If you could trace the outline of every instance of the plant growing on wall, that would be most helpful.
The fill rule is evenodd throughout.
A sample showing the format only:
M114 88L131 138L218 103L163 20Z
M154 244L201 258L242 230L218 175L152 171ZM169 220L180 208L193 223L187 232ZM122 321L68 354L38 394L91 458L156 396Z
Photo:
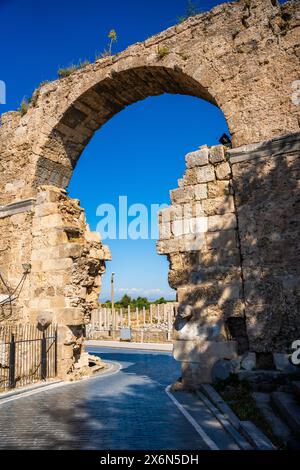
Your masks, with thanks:
M195 2L192 1L194 0L188 0L188 1L185 14L179 17L178 18L178 22L181 23L189 18L197 15L200 11L200 10Z
M110 40L110 41L107 48L99 55L101 56L97 56L96 59L99 58L103 58L108 57L112 55L113 44L117 42L118 39L116 30L114 29L113 29L109 32L108 37Z
M158 46L157 49L157 56L158 60L161 60L168 55L169 55L170 51L167 47L162 46Z

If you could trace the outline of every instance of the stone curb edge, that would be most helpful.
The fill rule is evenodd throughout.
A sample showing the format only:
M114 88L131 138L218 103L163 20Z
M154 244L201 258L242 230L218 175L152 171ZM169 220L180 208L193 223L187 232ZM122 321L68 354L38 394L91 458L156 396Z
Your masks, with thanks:
M219 394L211 385L207 384L201 385L201 390L205 396L209 399L224 416L228 421L254 448L254 450L277 450L277 449L265 434L250 421L241 421L235 414L228 405L222 398Z
M36 386L24 388L13 392L9 392L2 395L0 395L0 406L12 401L30 396L46 391L50 391L54 389L62 387L67 386L75 385L84 381L89 380L97 379L113 375L119 372L122 368L120 364L116 362L108 361L106 363L110 366L104 371L97 372L95 375L89 377L85 377L79 380L73 381L63 381L61 380L53 382L48 383L40 384Z

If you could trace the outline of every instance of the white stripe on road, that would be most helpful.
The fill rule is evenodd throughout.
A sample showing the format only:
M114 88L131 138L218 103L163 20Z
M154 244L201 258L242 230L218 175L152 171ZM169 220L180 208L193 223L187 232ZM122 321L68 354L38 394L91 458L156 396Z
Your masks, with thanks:
M110 362L111 366L107 371L97 375L89 377L83 378L82 380L70 382L66 382L64 381L46 386L41 387L35 390L24 391L23 393L18 393L17 395L6 398L1 399L0 395L0 406L13 401L30 396L32 396L45 391L50 391L54 389L62 387L71 385L75 385L83 382L86 380L90 380L113 376L119 372L122 368L121 364L114 362ZM115 366L116 370L112 370Z
M171 386L170 385L166 387L165 391L169 397L185 417L195 429L209 448L212 450L220 450L218 446L216 444L207 434L203 429L196 421L177 400L174 396L170 391Z

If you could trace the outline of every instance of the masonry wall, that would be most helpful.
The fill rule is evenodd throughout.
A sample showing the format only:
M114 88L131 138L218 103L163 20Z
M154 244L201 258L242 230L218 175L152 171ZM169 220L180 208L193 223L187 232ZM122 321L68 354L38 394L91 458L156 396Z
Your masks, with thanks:
M159 253L167 255L170 264L169 283L177 292L179 304L179 314L174 326L174 357L183 363L183 383L187 386L194 386L201 382L209 381L214 364L220 359L235 359L248 351L255 352L258 356L262 353L286 353L290 351L292 343L300 337L300 247L299 243L300 225L300 154L300 134L293 134L265 142L232 150L219 146L209 148L204 146L186 156L186 171L179 183L179 188L171 192L172 205L160 212L160 240L157 247Z
M1 324L30 323L46 327L50 324L59 325L58 344L58 373L61 378L74 374L78 362L83 366L81 359L84 355L83 342L85 334L85 326L89 321L91 313L98 305L98 299L101 287L101 276L105 270L105 260L110 259L109 249L102 245L99 235L90 231L86 223L84 211L80 206L78 200L70 199L64 190L49 186L39 187L37 197L24 204L11 205L0 212L0 225L1 245L5 254L1 258L0 270L12 296L12 301L0 307ZM0 294L4 295L8 293L4 283L0 282ZM24 279L24 283L18 284L22 278L25 266L28 271Z
M39 86L34 93L27 113L11 112L2 116L0 130L0 268L10 286L17 286L24 273L23 264L32 264L32 269L24 280L24 285L12 311L10 305L0 306L2 321L33 321L38 312L55 310L54 319L62 319L66 342L70 347L70 365L78 343L69 326L83 326L90 298L100 289L96 281L103 266L89 259L99 256L100 246L92 247L86 237L87 230L80 209L59 190L67 187L78 159L95 132L118 112L134 102L164 93L185 94L201 98L219 107L227 120L234 146L253 143L290 133L296 133L279 141L280 150L271 142L244 149L238 148L226 156L221 149L202 148L197 155L190 155L187 160L187 170L179 188L172 193L171 225L163 225L158 250L170 257L170 284L177 289L183 313L177 327L177 341L186 342L179 352L187 363L199 353L201 340L217 343L218 355L231 356L249 347L255 351L286 350L292 338L299 335L299 272L298 159L292 140L299 138L299 107L293 98L293 83L299 79L299 1L281 5L275 0L240 0L222 5L202 15L198 15L120 53L100 60L76 71L68 77ZM186 217L193 228L192 234L179 226ZM264 147L264 154L245 160L260 148ZM94 278L93 288L82 273ZM64 287L54 284L65 276ZM224 340L235 340L228 350ZM184 207L188 216L177 215ZM2 284L0 295L6 295L6 288ZM74 221L76 231L73 238L71 227ZM210 349L202 345L202 353ZM58 187L58 194L49 187Z
M300 167L300 134L297 133L256 145L230 151L240 240L245 302L246 306L247 329L251 350L258 352L276 351L281 352L289 351L293 341L300 338Z

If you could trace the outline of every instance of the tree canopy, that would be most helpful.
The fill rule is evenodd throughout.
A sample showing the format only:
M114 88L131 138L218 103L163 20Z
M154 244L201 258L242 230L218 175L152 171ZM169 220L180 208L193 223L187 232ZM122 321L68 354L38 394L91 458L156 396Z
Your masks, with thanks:
M127 309L129 305L132 308L137 308L141 309L145 307L147 309L149 309L151 304L155 304L156 305L160 304L164 304L168 302L164 297L162 297L158 299L153 302L149 301L146 297L142 297L132 298L129 295L125 294L119 301L115 302L115 308L122 309L120 308ZM102 305L111 308L112 305L110 300L108 300Z

